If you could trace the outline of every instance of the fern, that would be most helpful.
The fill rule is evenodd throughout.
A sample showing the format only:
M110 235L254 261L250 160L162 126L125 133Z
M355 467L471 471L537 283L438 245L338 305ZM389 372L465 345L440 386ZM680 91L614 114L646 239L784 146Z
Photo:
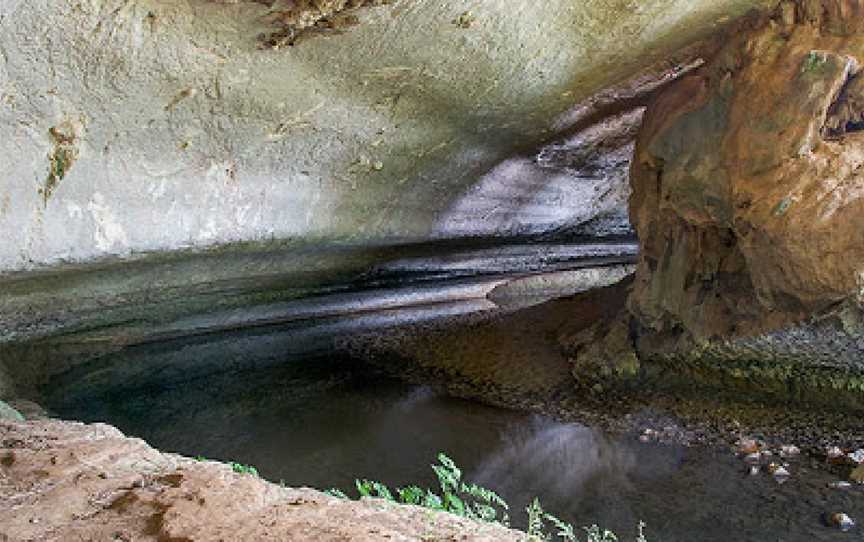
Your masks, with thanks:
M355 485L360 497L379 498L398 503L420 506L428 509L442 511L471 519L500 524L509 528L509 507L506 501L492 490L462 481L462 471L448 455L439 453L438 464L431 466L438 480L441 494L414 485L397 489L394 495L387 486L379 482L357 479ZM566 542L581 542L576 533L574 526L544 511L539 501L536 497L526 509L528 520L527 534L530 540L543 542L560 539ZM595 525L584 529L587 538L584 542L618 542L616 535ZM644 534L644 523L640 523L636 542L648 542ZM326 493L341 498L348 498L340 490L332 489ZM547 521L556 530L553 535L547 529Z
M425 491L419 487L415 486L410 486L405 488L401 488L397 490L399 501L404 504L415 505L422 505L425 495Z
M558 531L556 535L563 540L567 542L579 542L575 532L575 529L572 524L567 523L548 513L544 513L544 518L554 525Z
M331 488L331 489L325 491L324 493L330 496L342 499L349 499L349 498L345 493L340 490L335 488Z
M584 529L588 536L588 542L618 542L617 536L613 533L607 530L602 530L597 526L596 525Z
M528 525L527 532L529 536L537 540L549 540L550 537L545 533L544 514L545 514L540 503L536 497L526 509L528 517Z

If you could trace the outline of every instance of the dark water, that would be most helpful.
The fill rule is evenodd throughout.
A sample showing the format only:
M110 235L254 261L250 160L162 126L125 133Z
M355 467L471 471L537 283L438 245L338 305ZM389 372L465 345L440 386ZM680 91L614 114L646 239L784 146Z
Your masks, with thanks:
M827 489L826 485L837 478L802 459L791 464L792 479L782 485L766 474L750 477L741 461L728 452L638 443L637 438L609 438L584 427L488 407L439 395L427 388L411 386L379 376L349 360L320 356L255 370L243 370L195 379L175 387L161 385L97 396L56 398L53 407L65 417L111 423L163 450L255 465L263 477L295 486L351 489L355 478L371 478L395 486L414 484L435 486L429 465L439 451L446 451L465 470L466 478L499 491L519 511L536 495L547 509L576 525L599 524L630 540L640 519L647 523L647 535L651 541L772 541L863 540L861 528L845 534L823 525L820 516L825 512L842 511L864 522L864 491ZM517 526L525 521L518 511L513 514Z

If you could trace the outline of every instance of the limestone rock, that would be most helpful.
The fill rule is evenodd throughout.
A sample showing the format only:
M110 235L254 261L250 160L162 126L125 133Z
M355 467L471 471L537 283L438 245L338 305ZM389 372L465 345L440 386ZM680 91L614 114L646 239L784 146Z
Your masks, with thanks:
M387 538L402 540L451 540L462 537L484 541L521 540L525 535L499 526L477 523L443 513L371 500L356 502L333 498L313 490L284 488L248 474L234 473L229 465L213 462L203 462L158 452L139 439L127 438L111 426L49 421L20 424L0 422L0 469L5 483L0 484L0 522L5 536L12 540L77 539L100 540L284 540L308 541L333 540L369 541Z
M860 0L828 0L786 3L772 20L754 23L754 30L737 32L704 68L674 84L650 105L637 144L632 172L631 218L642 242L642 253L630 306L642 329L639 347L645 357L679 355L678 362L697 362L706 367L727 367L726 380L762 384L798 376L792 366L834 366L850 375L864 374L859 354L864 346L859 325L847 326L845 321L860 322L864 265L864 136L861 131L861 62L864 58L864 28L847 18L863 10ZM860 384L856 376L830 385L856 394ZM801 382L803 387L830 382L813 374L814 382Z
M27 269L46 264L241 242L297 239L364 243L426 239L448 222L450 209L508 160L573 132L573 108L598 91L629 78L715 31L718 19L737 17L769 0L644 0L634 10L630 4L591 3L577 6L571 0L483 2L471 7L472 24L453 24L466 9L463 1L389 3L381 0L225 1L7 0L0 15L0 218L0 271ZM526 192L516 192L499 204L518 212ZM579 182L541 176L566 188ZM514 223L502 212L502 230ZM560 215L570 212L568 205L557 205Z

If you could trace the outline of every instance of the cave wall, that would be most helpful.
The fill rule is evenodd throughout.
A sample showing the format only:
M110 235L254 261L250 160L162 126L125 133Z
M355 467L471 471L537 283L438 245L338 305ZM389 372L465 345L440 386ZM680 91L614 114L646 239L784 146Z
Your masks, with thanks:
M752 0L697 1L533 2L377 2L356 11L347 29L322 28L290 46L268 47L268 38L284 29L283 3L144 0L5 0L0 7L0 229L0 271L22 270L53 263L249 241L300 239L309 242L403 240L490 232L489 228L451 216L488 208L490 199L503 209L493 235L565 226L582 193L539 201L552 210L535 220L536 202L503 189L477 201L475 185L509 158L566 132L573 121L572 106L593 92L621 80L763 1ZM526 189L536 188L547 177L539 176ZM511 182L504 171L498 185Z
M864 336L861 324L864 278L864 151L862 75L864 56L864 4L860 0L784 1L770 17L754 18L706 66L669 87L649 107L638 138L632 172L631 218L643 245L630 304L639 353L688 378L715 377L727 388L746 383L752 388L798 396L802 390L852 391L859 399L862 391Z

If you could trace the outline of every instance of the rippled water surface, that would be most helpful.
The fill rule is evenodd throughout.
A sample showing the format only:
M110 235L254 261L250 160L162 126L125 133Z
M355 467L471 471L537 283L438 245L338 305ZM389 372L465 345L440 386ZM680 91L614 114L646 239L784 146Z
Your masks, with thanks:
M371 478L396 486L412 484L435 485L429 465L439 451L446 451L465 470L467 478L500 491L514 508L520 509L536 495L547 509L576 524L599 523L630 540L640 519L646 522L650 541L777 541L862 540L861 529L845 534L822 525L823 512L842 511L864 522L864 491L827 489L826 485L837 478L801 460L790 465L793 478L782 486L768 475L748 476L741 461L728 452L643 444L632 438L611 439L589 429L437 395L428 388L410 386L378 376L348 360L318 356L258 370L244 370L194 380L175 387L161 385L92 397L55 398L54 408L64 416L91 421L108 421L164 450L255 465L263 477L296 486L352 488L354 478ZM525 521L517 512L515 524Z

